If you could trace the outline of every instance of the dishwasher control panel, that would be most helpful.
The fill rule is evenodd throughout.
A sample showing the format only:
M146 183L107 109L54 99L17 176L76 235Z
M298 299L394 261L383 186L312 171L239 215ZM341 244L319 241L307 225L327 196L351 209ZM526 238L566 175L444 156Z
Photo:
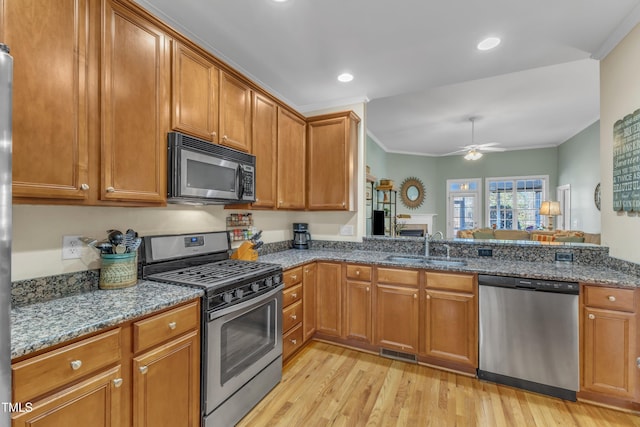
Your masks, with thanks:
M578 295L579 291L579 284L575 282L570 282L525 278L521 278L505 276L499 276L479 275L479 286L490 286L512 288L524 290L548 292L553 292Z

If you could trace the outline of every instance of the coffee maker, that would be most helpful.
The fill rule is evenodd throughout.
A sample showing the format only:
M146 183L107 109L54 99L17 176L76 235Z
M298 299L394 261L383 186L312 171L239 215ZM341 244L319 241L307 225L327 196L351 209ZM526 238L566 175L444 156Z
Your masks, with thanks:
M308 230L308 223L293 223L293 243L292 247L295 249L310 249L311 236Z

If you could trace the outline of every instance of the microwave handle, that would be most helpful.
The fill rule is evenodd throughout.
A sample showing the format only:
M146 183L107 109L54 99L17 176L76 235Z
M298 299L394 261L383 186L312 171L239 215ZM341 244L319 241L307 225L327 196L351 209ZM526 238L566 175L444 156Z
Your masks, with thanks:
M244 194L244 175L242 167L240 164L238 164L236 172L237 185L236 190L237 200L241 200Z

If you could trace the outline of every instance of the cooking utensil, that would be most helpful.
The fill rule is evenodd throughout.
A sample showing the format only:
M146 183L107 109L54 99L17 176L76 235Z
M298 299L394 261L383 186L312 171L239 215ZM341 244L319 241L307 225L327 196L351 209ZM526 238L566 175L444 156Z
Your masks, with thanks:
M264 242L263 241L259 241L254 244L252 249L254 250L258 250L259 248L263 246Z
M262 234L262 230L259 230L257 233L252 236L250 240L255 243L259 240Z
M109 242L114 246L116 246L124 243L125 236L124 235L121 231L117 230L109 230L108 233L109 233L107 237Z
M99 250L100 250L101 254L112 254L113 252L113 246L110 242L104 241L98 243L94 246Z
M142 241L142 239L138 237L136 237L133 242L130 246L127 246L127 252L135 252L139 247Z
M133 244L136 237L137 237L137 233L133 230L132 229L128 229L125 234L124 237L124 244L127 248L127 252L130 252L130 249Z

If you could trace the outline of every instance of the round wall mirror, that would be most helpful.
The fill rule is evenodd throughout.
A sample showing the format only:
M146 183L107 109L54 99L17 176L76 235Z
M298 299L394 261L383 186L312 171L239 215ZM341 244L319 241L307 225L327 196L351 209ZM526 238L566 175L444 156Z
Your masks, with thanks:
M416 209L421 206L424 201L424 187L421 181L417 178L413 177L409 177L403 181L400 191L401 199L402 203L409 209Z

